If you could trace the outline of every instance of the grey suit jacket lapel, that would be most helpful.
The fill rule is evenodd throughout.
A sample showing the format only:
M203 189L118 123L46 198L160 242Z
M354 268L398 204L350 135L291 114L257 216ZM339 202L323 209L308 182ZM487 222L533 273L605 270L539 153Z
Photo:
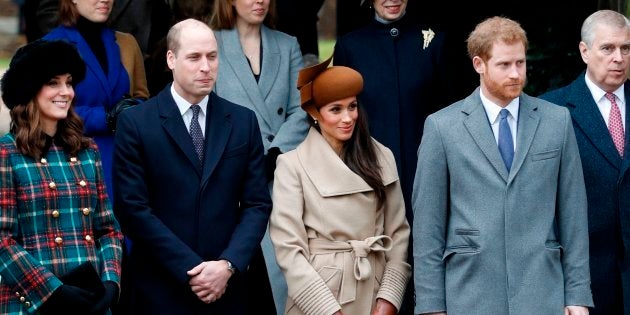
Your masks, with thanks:
M497 144L479 95L479 87L478 89L470 96L464 100L462 112L467 116L464 120L464 124L469 132L470 135L493 167L494 167L498 174L507 182L508 180L508 172L498 150Z
M540 119L537 112L538 106L534 103L533 99L526 94L522 93L519 100L519 113L515 154L509 177L508 184L512 181L520 169L530 148L534 138Z
M261 88L254 78L252 71L242 49L237 29L236 28L228 30L222 30L221 35L222 48L225 55L229 55L231 58L220 58L219 62L223 62L230 67L231 67L237 78L243 87L244 91L248 96L251 102L255 106L265 106L265 101L264 96L261 92ZM261 83L268 79L270 85L274 82L265 77L265 72L270 72L266 69L267 47L263 47L264 51L260 79ZM272 121L267 110L261 109L256 112L267 122ZM275 56L276 68L279 64L279 56ZM271 76L278 71L268 74ZM263 38L263 45L265 44ZM269 86L268 89L272 88Z
M263 100L266 99L275 83L280 66L280 50L276 39L273 35L271 30L264 26L262 26L261 32L263 48L263 58L260 79L258 83L261 96Z

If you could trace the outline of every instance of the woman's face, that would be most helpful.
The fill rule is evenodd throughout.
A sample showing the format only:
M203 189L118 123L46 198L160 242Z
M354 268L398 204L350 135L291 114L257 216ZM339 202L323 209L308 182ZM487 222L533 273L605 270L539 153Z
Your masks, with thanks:
M407 4L407 0L373 0L373 6L378 16L385 20L391 21L396 20L400 17L405 10Z
M88 20L95 23L102 23L106 22L112 9L113 4L113 0L73 0L73 4L74 3L79 14Z
M344 143L351 138L358 115L358 106L356 96L352 96L340 100L334 101L321 107L319 110L321 117L319 124L322 135L337 153L341 152Z
M72 78L70 74L64 74L55 76L45 83L36 96L36 103L38 107L40 115L40 121L44 127L44 130L50 130L49 127L54 127L59 120L66 118L75 94L72 85Z
M250 24L260 25L264 21L269 9L270 0L232 0L232 5L234 6L237 13L237 20Z

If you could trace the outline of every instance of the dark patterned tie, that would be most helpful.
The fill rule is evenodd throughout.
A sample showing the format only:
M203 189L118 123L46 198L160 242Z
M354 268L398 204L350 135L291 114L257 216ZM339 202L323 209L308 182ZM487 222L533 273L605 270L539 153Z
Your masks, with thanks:
M203 163L204 155L204 136L202 132L201 127L199 123L199 114L201 109L199 105L194 104L190 106L193 112L193 116L190 124L190 128L189 132L191 136L196 152L201 163Z
M502 109L500 112L499 135L498 138L498 145L500 153L508 171L509 172L511 168L512 160L513 162L514 150L513 141L510 127L507 118L510 112L506 109Z

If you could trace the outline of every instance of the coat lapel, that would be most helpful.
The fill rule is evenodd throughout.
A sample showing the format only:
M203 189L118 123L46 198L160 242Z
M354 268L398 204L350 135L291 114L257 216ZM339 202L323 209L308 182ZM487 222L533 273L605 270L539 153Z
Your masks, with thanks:
M624 153L624 157L622 161L622 165L620 173L622 175L619 177L623 177L630 167L630 136L628 132L630 129L629 127L630 123L629 111L628 110L630 98L630 85L627 80L624 86L624 90L626 106L625 127L625 138Z
M349 169L337 155L319 132L311 128L306 138L302 144L298 146L297 151L298 158L307 175L322 197L328 197L353 193L372 191L372 189L361 177Z
M92 72L101 86L101 90L106 91L102 94L109 98L103 103L107 104L111 104L112 102L109 91L111 91L110 84L98 60L87 43L76 29L64 27L63 30L66 35L77 47L78 51L80 51L82 59L84 60L88 70ZM108 58L111 57L109 51L106 51ZM108 62L108 68L111 69L111 62ZM121 60L119 56L117 60Z
M231 57L222 58L221 61L231 68L236 77L243 87L243 89L254 106L265 106L265 100L260 87L254 77L248 62L243 52L236 28L228 30L222 30L219 36L223 45L223 54ZM267 123L272 121L269 115L269 111L265 109L260 109L256 111ZM266 53L266 49L263 55L263 68L261 68L261 77L260 81L269 80L269 84L273 84L273 81L263 77L262 74L265 73ZM273 72L268 75L272 75L277 72ZM278 65L280 61L276 61Z
M194 165L198 175L201 175L201 170L199 160L195 151L192 140L187 130L181 115L170 92L170 85L158 95L158 108L160 116L162 120L162 125L167 134L171 137L192 164Z
M534 138L540 119L537 113L538 106L534 104L533 99L522 92L519 101L519 114L517 132L517 136L515 154L510 173L509 174L508 184L512 181L520 169L530 148Z
M620 157L615 147L605 122L585 82L584 76L582 75L571 85L571 90L568 94L567 107L571 113L572 118L586 136L603 156L607 159L614 168L619 169L621 162Z
M272 89L273 86L277 77L276 75L279 71L280 65L280 52L276 38L272 36L271 30L264 26L262 26L261 32L263 49L261 75L260 79L258 83L260 92L262 98L266 99Z
M209 96L208 111L207 109L206 126L205 157L202 176L202 188L204 187L219 161L225 150L232 127L231 114L223 110L224 108L220 103L221 101L213 91Z
M483 153L490 163L505 181L508 182L508 172L504 163L500 155L496 141L479 95L479 87L471 96L470 96L464 100L462 112L467 116L464 121L464 124L469 132L470 135Z

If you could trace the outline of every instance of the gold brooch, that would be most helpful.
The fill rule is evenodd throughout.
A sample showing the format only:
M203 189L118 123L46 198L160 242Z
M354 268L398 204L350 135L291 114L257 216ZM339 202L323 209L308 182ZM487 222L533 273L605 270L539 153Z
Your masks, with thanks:
M423 49L426 49L429 45L433 38L434 38L435 34L433 30L429 28L428 30L422 30L423 38L424 39L423 44Z

